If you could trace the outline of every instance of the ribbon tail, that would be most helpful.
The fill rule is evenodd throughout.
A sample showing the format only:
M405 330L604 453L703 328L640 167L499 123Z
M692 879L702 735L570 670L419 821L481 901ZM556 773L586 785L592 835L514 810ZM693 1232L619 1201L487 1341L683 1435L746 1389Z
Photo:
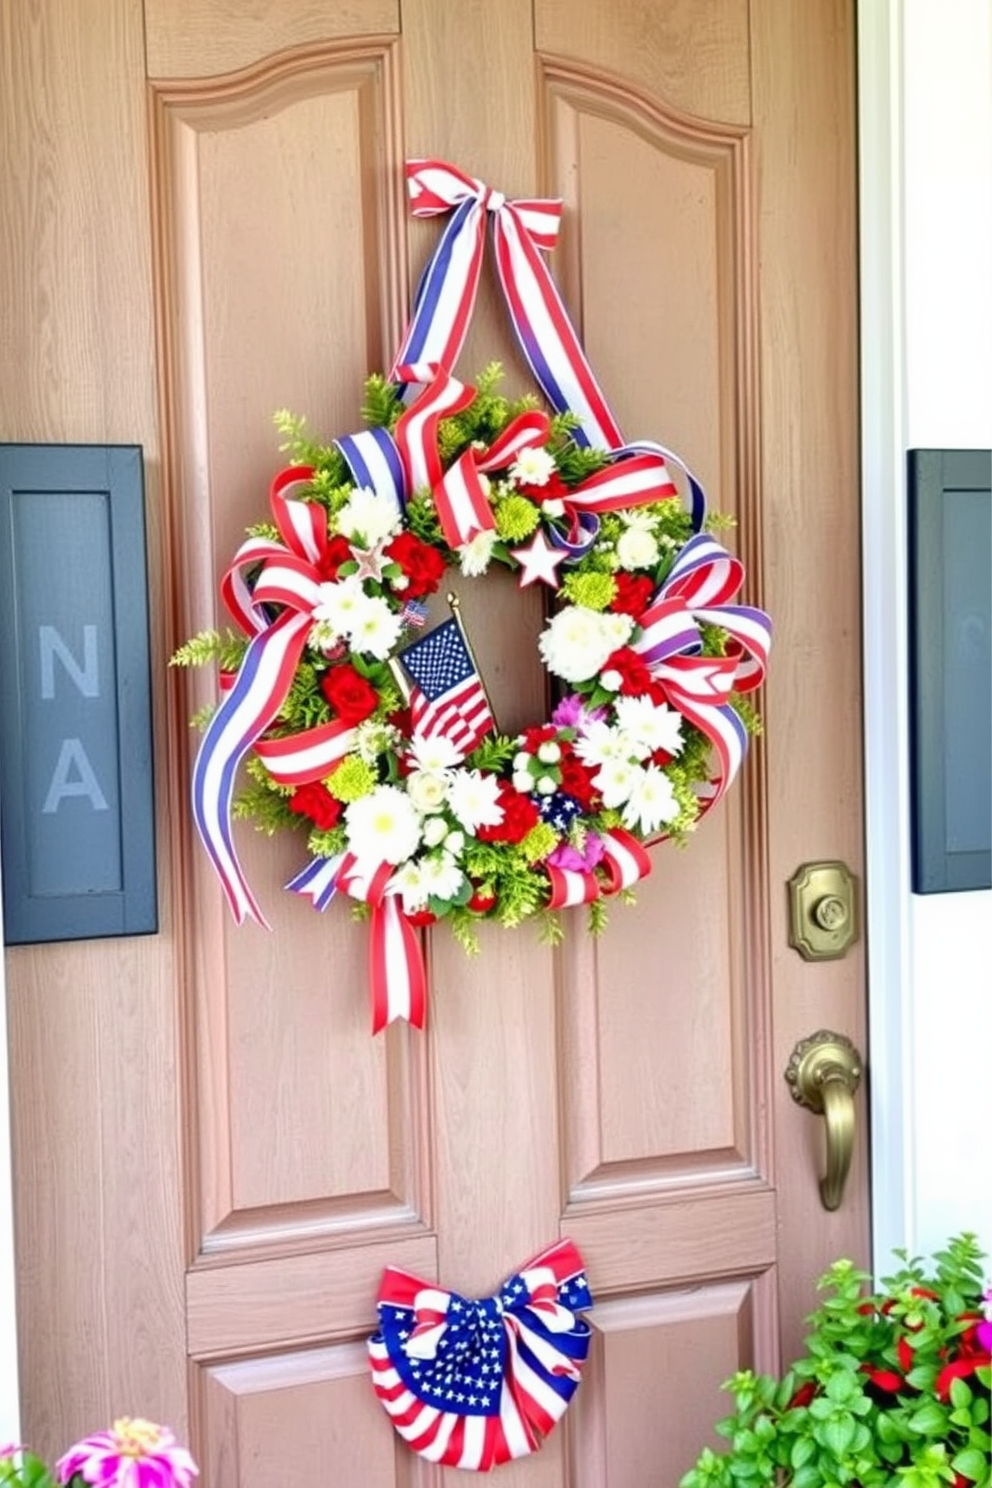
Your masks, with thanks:
M420 938L395 896L386 894L378 904L373 905L370 928L370 982L373 1010L373 1034L379 1033L390 1022L402 1018L420 1030L424 1027L426 1011L426 975Z
M577 442L596 448L616 449L624 445L622 434L590 365L550 273L521 216L511 203L494 212L494 243L499 276L510 317L523 352L534 375L556 412L572 411L581 423L572 433Z
M455 365L470 323L478 288L485 242L484 208L476 197L468 197L455 210L420 278L410 321L389 374L390 380L398 380L399 370L407 363L431 361L451 369Z
M310 616L289 612L250 643L234 683L216 711L201 742L193 769L192 802L195 825L238 925L248 917L267 925L242 871L233 841L231 811L237 767L254 743L276 716L289 687L310 626Z

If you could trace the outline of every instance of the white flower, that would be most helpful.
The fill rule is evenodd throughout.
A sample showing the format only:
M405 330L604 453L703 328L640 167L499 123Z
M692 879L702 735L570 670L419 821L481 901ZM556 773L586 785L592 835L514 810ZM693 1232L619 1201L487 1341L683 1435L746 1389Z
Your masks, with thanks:
M442 816L431 816L423 823L423 840L426 846L433 848L444 842L449 832L448 824Z
M419 812L425 816L438 812L443 806L447 798L451 777L446 773L437 773L425 771L415 771L408 778L406 784L407 795Z
M319 584L319 599L312 612L314 621L321 627L326 627L337 636L349 634L354 620L366 602L362 581L352 574L339 582L327 582Z
M557 788L557 784L553 777L544 775L537 780L535 788L538 794L546 796L552 796Z
M640 767L624 759L613 759L605 761L593 779L595 784L601 792L604 806L611 810L624 804L637 784L643 772Z
M459 764L463 758L463 753L453 742L441 735L426 737L414 734L409 746L409 753L417 769L431 773L438 773L449 770Z
M419 814L405 792L396 786L385 784L376 787L367 795L347 806L344 816L349 848L360 862L376 865L384 861L394 864L402 863L416 852L421 840L421 826Z
M663 770L651 763L646 768L637 771L637 778L632 787L622 813L623 822L629 829L636 829L646 834L656 831L659 826L673 820L679 813L679 805L670 780Z
M459 831L453 830L447 834L444 840L444 847L446 852L450 854L453 858L458 858L464 850L465 846L465 834Z
M381 495L368 488L358 486L351 493L346 503L336 515L336 529L350 541L366 548L371 548L398 532L402 524L402 517L397 503L392 497Z
M389 887L395 887L401 894L405 913L413 915L427 906L428 891L420 864L411 860L403 864L392 877Z
M538 486L546 484L556 469L555 461L552 455L542 447L533 447L522 450L508 472L510 478L517 483Z
M551 498L544 500L541 504L541 513L553 520L564 515L565 507L563 499L559 498Z
M606 614L578 605L568 605L549 621L538 642L539 651L548 670L570 683L587 681L601 671L609 655L624 641L615 640L616 628L612 622L618 619L628 621L624 640L629 633L631 624L630 617Z
M389 749L395 749L402 739L399 730L392 725L384 722L368 719L359 724L356 731L355 751L364 762L373 763L379 755Z
M479 826L496 826L502 822L504 813L499 801L499 781L497 776L475 770L462 769L457 772L450 788L448 803L450 809L466 832L473 835Z
M445 852L424 857L421 866L421 881L429 895L442 900L452 900L458 894L464 883L464 873L453 857Z
M355 651L371 655L378 660L384 660L391 654L402 632L402 620L383 598L376 596L364 596L364 604L357 609L349 628L349 637Z
M608 668L601 673L599 680L601 686L606 690L610 692L617 692L622 684L623 680L622 674L614 668Z
M616 649L626 644L634 628L633 618L623 613L603 612L600 617L604 633L611 645L611 649Z
M522 750L515 755L513 762L513 770L516 772L523 772L528 770L532 756L527 752Z
M649 696L619 698L614 705L616 720L619 726L631 735L634 740L645 746L648 753L663 750L672 755L678 754L683 746L682 729L682 714L665 704L655 704Z
M533 788L533 778L529 772L518 772L513 774L512 781L513 787L518 793L525 794L529 794Z
M582 761L591 768L609 761L627 761L630 756L630 738L621 730L613 727L602 720L595 720L586 724L574 746L575 752Z
M628 527L618 538L616 550L620 569L631 570L652 568L658 562L660 551L657 540L651 532L639 527Z
M487 572L496 538L495 528L475 533L468 543L462 545L457 549L461 573L467 577L479 577Z
M561 749L557 742L553 741L545 741L539 745L537 753L538 759L544 763L555 763L559 761L561 757Z

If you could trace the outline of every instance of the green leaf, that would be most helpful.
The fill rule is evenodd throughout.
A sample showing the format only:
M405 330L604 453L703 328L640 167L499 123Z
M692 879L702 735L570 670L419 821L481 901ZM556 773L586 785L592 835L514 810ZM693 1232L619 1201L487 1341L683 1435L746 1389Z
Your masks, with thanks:
M821 1438L826 1446L839 1458L844 1457L851 1447L855 1438L856 1426L854 1418L846 1413L838 1413L822 1427Z
M795 1471L806 1465L816 1453L816 1443L807 1436L794 1440L790 1453L790 1464Z
M958 1378L953 1378L950 1387L950 1399L953 1406L957 1409L963 1409L970 1405L972 1398L971 1390L965 1380Z
M940 1440L945 1430L947 1417L944 1409L934 1401L925 1401L909 1417L907 1424L912 1432Z
M975 1447L968 1447L957 1454L952 1460L951 1465L955 1471L971 1481L976 1483L988 1477L990 1465L988 1455Z

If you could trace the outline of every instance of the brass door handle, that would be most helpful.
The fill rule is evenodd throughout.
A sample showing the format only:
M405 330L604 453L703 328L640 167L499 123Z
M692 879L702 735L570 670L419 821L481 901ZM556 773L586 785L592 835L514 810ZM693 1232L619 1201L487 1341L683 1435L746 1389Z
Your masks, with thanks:
M808 1109L826 1118L826 1173L820 1182L821 1201L827 1210L836 1210L840 1205L853 1154L855 1131L854 1094L860 1082L863 1061L852 1042L843 1035L822 1030L796 1044L785 1073L794 1100Z

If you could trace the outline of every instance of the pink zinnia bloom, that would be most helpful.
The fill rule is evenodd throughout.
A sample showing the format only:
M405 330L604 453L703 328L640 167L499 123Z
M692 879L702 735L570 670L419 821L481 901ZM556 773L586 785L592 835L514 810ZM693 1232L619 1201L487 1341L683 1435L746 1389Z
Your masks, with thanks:
M94 1488L189 1488L198 1470L189 1452L179 1444L170 1430L143 1419L125 1417L115 1421L111 1430L94 1434L77 1443L57 1463L58 1483L66 1484L77 1473Z
M586 835L584 846L581 850L566 842L560 843L548 856L547 861L557 868L575 871L589 871L602 861L605 851L605 846L602 840L597 834L591 832Z
M606 709L602 707L586 709L582 698L577 694L569 694L560 701L552 714L551 722L560 727L576 727L581 731L591 722L598 721L606 717Z
M983 1293L983 1305L984 1319L977 1325L977 1338L981 1347L992 1354L992 1286Z

